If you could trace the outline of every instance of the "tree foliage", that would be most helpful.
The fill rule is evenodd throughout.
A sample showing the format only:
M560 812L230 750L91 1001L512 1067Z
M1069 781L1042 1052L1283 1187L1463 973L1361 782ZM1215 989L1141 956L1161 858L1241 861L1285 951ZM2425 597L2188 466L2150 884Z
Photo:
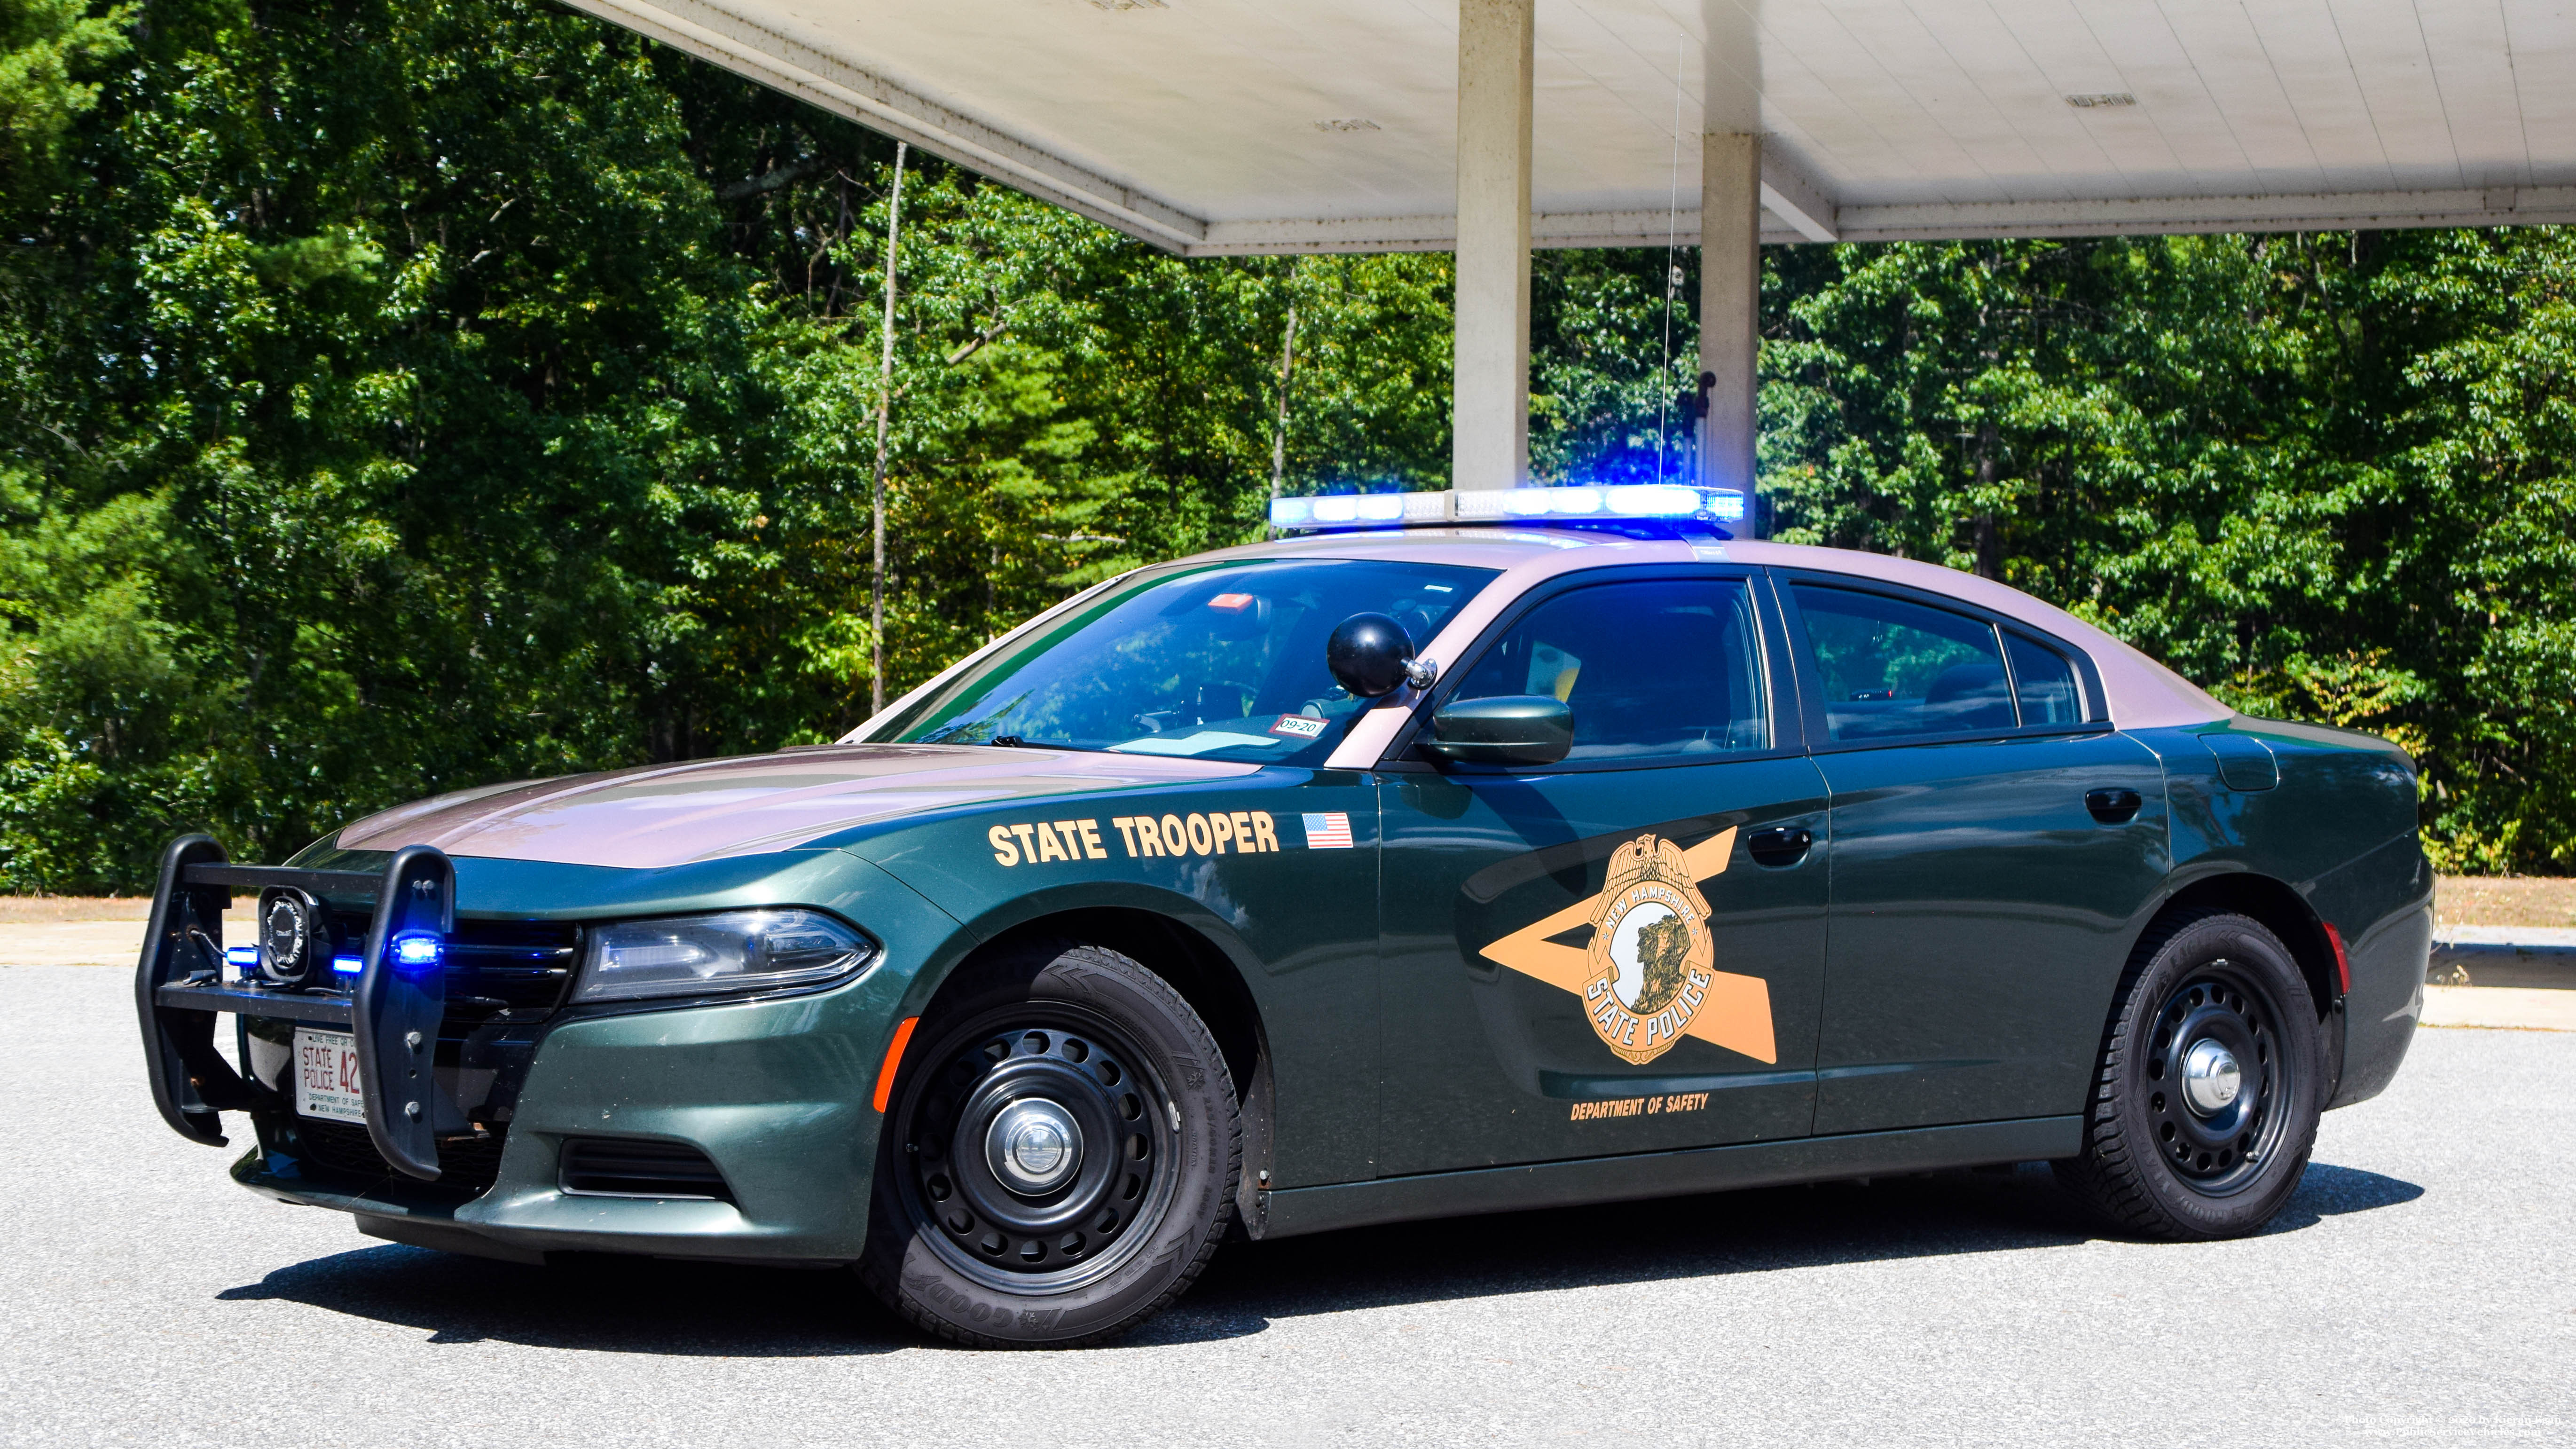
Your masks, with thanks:
M2576 473L2576 236L2540 229L2258 237L2190 237L1795 249L1775 259L1766 282L1763 466L1793 540L1875 549L1971 568L2059 602L2147 649L2250 713L2368 728L2407 744L2425 768L2427 833L2439 863L2459 870L2568 869L2576 859Z
M865 716L871 691L870 508L893 146L880 137L542 0L0 0L0 888L136 889L173 831L209 827L241 856L273 859L361 810L483 781L826 740ZM2393 732L2428 762L2427 819L2447 860L2493 869L2576 865L2576 744L2564 705L2570 689L2570 241L2548 231L1783 249L1767 265L1763 464L1788 536L1947 560L2070 603L2246 706ZM1443 487L1447 481L1450 259L1439 254L1181 261L915 153L906 158L892 368L886 688L896 693L1065 592L1139 563L1256 537L1271 489ZM1646 250L1542 253L1534 285L1533 464L1544 477L1643 477L1686 466L1674 398L1695 371L1693 258Z

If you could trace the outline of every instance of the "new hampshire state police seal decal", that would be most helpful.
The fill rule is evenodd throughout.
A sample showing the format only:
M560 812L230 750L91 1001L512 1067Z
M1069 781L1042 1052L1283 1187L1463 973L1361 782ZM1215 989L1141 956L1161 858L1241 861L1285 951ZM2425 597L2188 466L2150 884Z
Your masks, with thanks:
M1592 920L1593 930L1588 953L1591 972L1583 991L1587 1013L1596 1032L1615 1054L1631 1064L1645 1064L1673 1048L1704 1004L1712 981L1713 947L1708 926L1709 906L1698 890L1683 850L1672 842L1648 833L1617 848Z

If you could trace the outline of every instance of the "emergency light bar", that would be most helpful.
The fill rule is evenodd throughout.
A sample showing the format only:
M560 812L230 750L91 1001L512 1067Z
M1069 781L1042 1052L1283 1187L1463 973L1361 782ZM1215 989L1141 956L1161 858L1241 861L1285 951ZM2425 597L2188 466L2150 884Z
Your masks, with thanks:
M1285 530L1350 529L1461 522L1695 520L1733 524L1745 517L1745 497L1736 491L1675 484L1636 484L1294 497L1271 500L1270 525Z

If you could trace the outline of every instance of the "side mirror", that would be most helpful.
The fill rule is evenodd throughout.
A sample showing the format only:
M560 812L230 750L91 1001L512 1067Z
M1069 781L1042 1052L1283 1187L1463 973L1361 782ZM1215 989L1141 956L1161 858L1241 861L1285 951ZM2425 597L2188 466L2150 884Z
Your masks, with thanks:
M1410 682L1426 688L1432 675L1429 661L1416 661L1413 643L1404 628L1392 618L1376 613L1354 614L1337 626L1327 641L1327 664L1335 680L1352 695L1362 698L1379 698Z
M1421 745L1434 756L1457 762L1495 764L1553 764L1565 759L1573 744L1574 722L1569 705L1550 696L1498 696L1449 702L1434 713L1430 734Z

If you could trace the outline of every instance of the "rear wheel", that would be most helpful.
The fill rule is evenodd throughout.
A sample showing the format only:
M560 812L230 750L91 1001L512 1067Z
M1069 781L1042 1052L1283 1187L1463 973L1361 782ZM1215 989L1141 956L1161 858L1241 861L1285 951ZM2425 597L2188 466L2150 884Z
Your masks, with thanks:
M973 1346L1079 1346L1126 1332L1178 1296L1198 1274L1222 1234L1240 1161L1240 1130L1231 1078L1204 1023L1170 985L1130 958L1101 948L1059 942L1024 948L969 968L946 988L916 1033L884 1125L863 1277L890 1306L930 1332Z
M2059 1179L2111 1226L2126 1233L2172 1241L2248 1235L2268 1223L2298 1186L2312 1148L2319 1118L2322 1060L2318 1014L2302 973L2278 937L2249 917L2204 909L2161 921L2139 947L2104 1043L2081 1155L2052 1164Z

